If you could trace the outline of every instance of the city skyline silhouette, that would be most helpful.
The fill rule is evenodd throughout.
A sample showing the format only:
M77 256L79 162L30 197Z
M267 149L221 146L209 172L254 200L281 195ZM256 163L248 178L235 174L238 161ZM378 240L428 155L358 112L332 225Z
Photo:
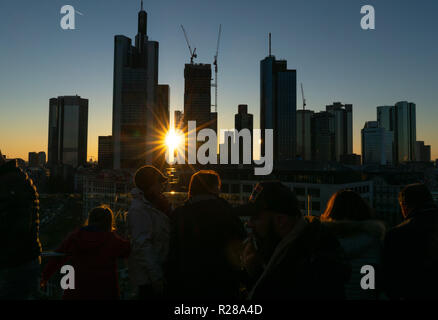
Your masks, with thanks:
M184 66L190 59L184 37L179 26L183 24L198 55L195 62L212 64L216 48L218 24L222 24L221 46L219 55L218 122L219 129L232 129L238 104L247 104L249 113L254 114L254 129L259 128L260 82L260 61L268 55L268 33L272 31L272 53L279 59L286 59L290 68L297 70L297 83L303 83L307 102L307 109L319 111L336 101L353 104L353 153L361 154L360 132L366 121L376 121L376 107L406 100L417 104L417 138L432 146L432 159L438 158L434 124L438 111L434 109L437 64L434 58L438 52L438 45L430 41L434 35L433 13L438 7L433 1L425 1L420 5L391 1L384 4L368 1L376 9L376 30L365 31L360 28L360 1L341 1L329 4L319 1L307 4L301 0L293 3L282 1L271 3L242 1L237 4L193 1L183 4L166 0L158 4L145 2L144 7L148 14L148 34L151 40L159 42L159 82L170 84L170 113L183 109ZM4 5L0 18L7 28L1 28L0 35L6 45L0 53L1 69L7 71L0 74L0 90L2 115L0 124L1 150L6 156L26 159L29 151L47 151L48 100L53 97L77 94L89 100L88 156L97 160L97 137L111 134L114 36L122 34L132 38L135 34L140 1L134 0L129 2L91 3L77 1L70 3L83 14L76 17L76 30L62 30L59 25L61 1L39 4L30 1ZM301 95L297 89L297 110L301 109ZM402 21L416 21L412 25Z

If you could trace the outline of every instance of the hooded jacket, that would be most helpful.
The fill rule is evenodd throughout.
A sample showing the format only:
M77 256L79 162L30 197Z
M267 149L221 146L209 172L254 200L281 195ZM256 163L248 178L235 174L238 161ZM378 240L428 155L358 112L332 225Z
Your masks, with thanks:
M409 214L404 222L388 231L385 238L384 251L384 259L385 283L387 295L391 299L403 300L410 299L438 299L438 224L438 207L432 202L426 203Z
M350 276L350 267L345 258L343 250L338 241L316 217L302 217L297 223L293 230L280 241L263 272L252 289L248 298L252 300L310 300L345 299L344 285Z
M30 177L18 167L16 160L11 160L0 166L0 243L2 243L2 253L0 256L0 269L7 268L14 268L25 263L27 263L39 257L41 253L41 244L39 240L39 195Z
M239 248L246 235L243 224L227 201L215 195L195 195L182 206L178 208L171 214L172 232L168 274L170 296L175 299L192 299L201 300L224 299L234 299L238 297L240 281L240 271Z
M169 235L170 231L169 218L162 212L153 206L151 202L144 198L143 192L139 188L135 188L130 192L133 198L127 214L128 229L132 250L128 263L130 279L134 286L149 285L153 283L164 279L164 265L167 259L169 247Z
M361 272L362 267L366 265L370 265L374 267L376 278L380 275L382 261L383 241L385 233L385 226L382 222L374 220L369 220L365 221L328 221L323 223L331 233L335 235L343 248L347 259L351 264L352 271L350 279L346 286L346 298L350 300L366 300L378 298L379 289L377 285L375 290L365 290L361 288L361 279L365 276Z
M58 270L64 265L71 265L74 269L75 289L68 289L64 290L63 299L70 300L76 300L119 299L119 292L117 266L117 259L129 257L130 249L129 241L123 239L113 232L103 232L92 226L77 229L69 235L55 252L65 253L67 257L55 258L51 258L44 269L41 280L46 281Z

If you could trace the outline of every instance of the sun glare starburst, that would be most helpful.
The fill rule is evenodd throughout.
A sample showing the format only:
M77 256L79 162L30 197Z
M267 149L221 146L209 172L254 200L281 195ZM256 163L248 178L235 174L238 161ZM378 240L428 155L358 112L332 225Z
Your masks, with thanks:
M183 142L183 137L181 133L172 129L167 132L165 139L165 143L168 149L171 150L175 150L181 147Z

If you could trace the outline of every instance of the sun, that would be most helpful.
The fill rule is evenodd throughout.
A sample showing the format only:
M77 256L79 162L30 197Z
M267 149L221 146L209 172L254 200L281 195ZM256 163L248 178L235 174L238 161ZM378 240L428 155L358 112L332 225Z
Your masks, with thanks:
M165 143L168 149L171 150L175 150L181 147L182 147L183 140L183 136L180 132L173 130L175 129L170 129L166 135L165 139Z

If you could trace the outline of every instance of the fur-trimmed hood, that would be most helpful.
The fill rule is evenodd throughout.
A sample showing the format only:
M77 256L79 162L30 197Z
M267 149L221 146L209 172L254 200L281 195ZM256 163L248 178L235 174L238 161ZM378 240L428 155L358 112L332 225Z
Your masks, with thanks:
M386 228L382 222L375 220L367 220L365 221L324 221L323 224L329 231L337 237L344 249L347 255L351 258L358 256L361 256L367 253L370 254L376 250L380 250L382 244L384 239Z

